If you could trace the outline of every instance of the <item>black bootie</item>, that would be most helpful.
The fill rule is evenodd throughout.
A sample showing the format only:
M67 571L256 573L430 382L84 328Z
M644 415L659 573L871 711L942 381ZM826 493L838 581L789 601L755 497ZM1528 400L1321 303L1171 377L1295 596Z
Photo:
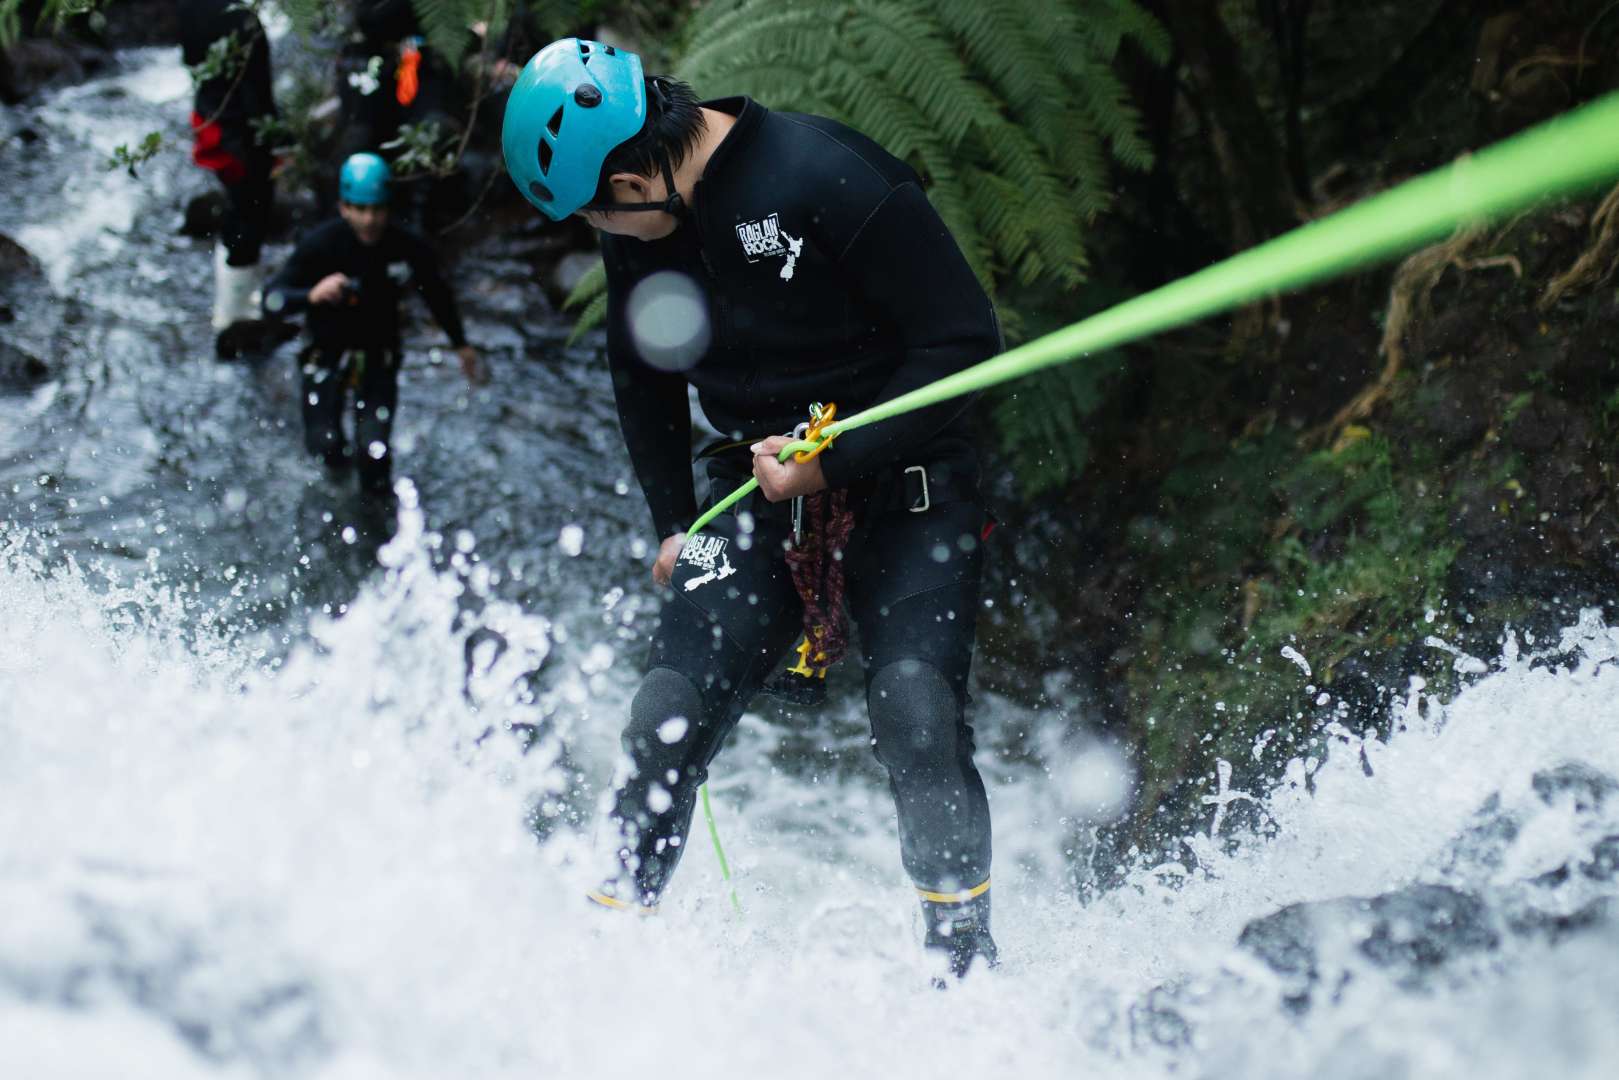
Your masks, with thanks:
M998 951L990 932L990 894L986 891L963 902L946 903L923 898L922 904L926 930L924 947L932 955L942 955L952 976L959 980L965 977L977 959L982 958L984 968L992 970L999 966ZM947 984L936 978L933 984L942 989Z

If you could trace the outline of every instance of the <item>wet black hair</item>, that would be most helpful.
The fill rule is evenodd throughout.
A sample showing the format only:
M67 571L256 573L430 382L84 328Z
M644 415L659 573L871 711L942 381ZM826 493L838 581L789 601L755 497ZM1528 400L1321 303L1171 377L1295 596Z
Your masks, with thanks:
M648 117L640 133L616 147L607 155L602 167L594 203L609 203L614 201L608 178L617 173L629 173L650 178L662 174L660 159L666 158L670 169L678 169L687 156L694 151L706 127L697 96L689 85L677 79L662 75L646 77Z

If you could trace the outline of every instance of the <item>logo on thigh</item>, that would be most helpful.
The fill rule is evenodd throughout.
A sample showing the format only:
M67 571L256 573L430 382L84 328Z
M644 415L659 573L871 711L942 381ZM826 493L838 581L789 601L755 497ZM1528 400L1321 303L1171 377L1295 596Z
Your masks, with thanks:
M729 541L726 537L704 534L699 534L686 540L677 562L693 566L702 572L682 583L684 590L689 592L716 580L723 580L736 572L726 553Z

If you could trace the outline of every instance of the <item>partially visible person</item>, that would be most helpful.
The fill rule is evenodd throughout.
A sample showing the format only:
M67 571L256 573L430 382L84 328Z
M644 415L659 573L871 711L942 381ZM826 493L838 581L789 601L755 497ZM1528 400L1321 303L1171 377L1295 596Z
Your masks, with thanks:
M235 0L178 0L183 63L194 69L208 62L211 53L224 62L215 74L197 83L191 120L194 137L193 160L214 173L225 189L225 207L215 254L215 284L212 324L216 333L257 315L255 294L261 285L260 254L273 207L272 152L255 131L255 123L277 116L271 84L270 53L265 30L251 9Z
M458 354L463 375L476 386L488 380L477 351L467 342L454 296L441 272L438 258L422 238L389 222L391 173L387 164L375 154L359 153L347 159L340 170L340 216L307 234L265 291L265 314L277 318L305 310L309 343L302 357L302 406L306 448L336 472L357 465L362 492L379 497L390 492L392 459L390 439L397 403L400 356L399 299L407 287L419 292ZM349 389L354 391L354 444L345 440L342 419Z
M338 58L337 83L339 106L336 152L340 159L362 151L392 157L389 145L406 125L437 123L445 133L457 127L455 74L449 64L427 44L411 0L355 0L346 38ZM425 228L432 218L428 203L450 196L438 190L453 181L425 179L410 186L407 205L395 207L410 221Z

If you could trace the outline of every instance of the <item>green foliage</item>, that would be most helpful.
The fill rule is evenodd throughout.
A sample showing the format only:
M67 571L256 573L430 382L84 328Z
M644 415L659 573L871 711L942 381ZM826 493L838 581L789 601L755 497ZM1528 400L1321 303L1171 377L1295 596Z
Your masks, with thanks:
M109 170L124 168L132 178L138 178L138 168L153 158L163 150L165 144L161 132L154 131L146 134L139 144L132 150L127 144L121 144L114 148L111 154L104 164L104 168Z
M607 302L605 266L599 261L580 278L563 303L563 310L582 309L568 338L566 343L572 345L589 329L605 318Z
M1083 279L1086 264L1084 230L1112 201L1108 161L1142 170L1152 162L1137 109L1111 65L1124 40L1133 40L1155 59L1167 58L1169 40L1157 22L1131 0L1102 0L1087 4L1054 0L1019 0L991 6L972 0L716 0L697 12L677 73L704 94L746 92L775 107L822 113L846 121L916 167L929 185L930 196L985 285L1050 281L1071 289Z
M321 145L326 131L317 108L330 96L330 83L310 69L298 69L291 73L293 77L278 88L279 112L275 117L262 117L252 121L255 133L261 145L271 149L282 162L280 176L284 186L291 189L309 189L319 183L329 167Z
M344 13L343 8L326 0L278 0L279 5L295 32L306 38L313 38L331 35L341 30Z
M1444 609L1444 583L1461 546L1449 536L1444 500L1424 490L1430 462L1398 457L1390 441L1363 431L1333 450L1298 456L1292 433L1276 433L1229 447L1190 436L1182 449L1182 465L1163 483L1160 513L1139 529L1133 547L1149 569L1148 578L1164 585L1143 595L1137 614L1143 631L1126 679L1159 789L1180 777L1200 775L1217 756L1248 763L1256 735L1269 727L1281 733L1277 746L1310 736L1317 724L1314 687L1332 692L1341 666L1352 654L1368 665L1426 633L1449 633L1445 622L1428 626L1426 612ZM1308 679L1279 654L1291 646L1313 665Z
M471 24L486 21L496 34L510 16L510 0L411 0L426 43L453 66L458 66L468 48Z
M1110 382L1123 370L1126 361L1123 352L1114 350L1037 373L993 394L988 414L1025 495L1032 498L1064 486L1081 475L1090 457L1089 419L1106 401Z
M244 39L234 31L212 43L202 62L191 67L189 73L193 85L198 86L216 78L234 79L242 73L253 41Z
M108 0L44 0L36 24L37 29L49 25L53 30L60 30L69 19L82 16L90 16L93 20L101 18L100 9ZM10 47L23 35L22 10L25 0L0 0L0 48Z
M454 169L458 159L458 138L454 133L445 131L441 124L431 120L412 124L401 125L394 138L381 144L382 149L394 152L392 159L396 179L406 180L429 175L443 175Z

